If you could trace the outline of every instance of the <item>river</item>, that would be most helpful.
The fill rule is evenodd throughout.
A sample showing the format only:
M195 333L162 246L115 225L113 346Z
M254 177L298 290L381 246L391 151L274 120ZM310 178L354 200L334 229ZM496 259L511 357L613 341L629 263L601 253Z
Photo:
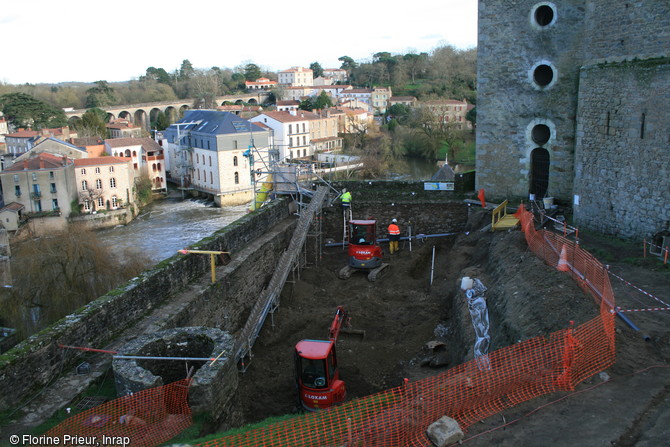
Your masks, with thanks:
M243 216L247 213L248 205L219 208L213 206L213 202L175 198L172 197L154 202L143 209L138 217L126 225L98 231L97 235L101 242L112 250L131 248L140 250L155 263L175 255L177 251L199 241ZM387 179L402 180L428 180L437 170L437 166L433 163L420 159L407 158L394 166L393 172L387 174Z
M169 198L154 202L143 209L138 217L126 225L98 231L97 236L110 250L132 248L140 250L153 261L157 263L176 254L178 250L183 249L194 243L199 241L243 216L247 213L248 205L244 205L220 208L213 206L213 202L198 200Z

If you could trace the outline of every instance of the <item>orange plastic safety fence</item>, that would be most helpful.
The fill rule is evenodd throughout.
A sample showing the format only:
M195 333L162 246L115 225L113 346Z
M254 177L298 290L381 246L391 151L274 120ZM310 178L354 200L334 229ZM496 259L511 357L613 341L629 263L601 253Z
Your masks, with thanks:
M584 290L594 298L599 308L598 316L576 327L570 327L497 350L487 355L452 368L440 374L366 397L354 400L337 407L298 417L259 429L206 442L200 446L341 446L354 447L427 446L432 445L426 435L426 427L444 415L455 418L464 430L476 422L520 403L548 393L573 390L579 382L612 364L615 359L614 328L614 298L606 270L596 259L565 238L546 231L535 231L532 214L522 209L518 214L530 248L547 263L570 274Z
M111 446L118 445L155 446L172 439L192 424L191 411L187 401L188 393L188 381L184 379L167 385L144 390L100 405L75 415L50 430L40 438L48 440L45 445L51 445L48 439L59 440L59 444L76 445L100 445Z

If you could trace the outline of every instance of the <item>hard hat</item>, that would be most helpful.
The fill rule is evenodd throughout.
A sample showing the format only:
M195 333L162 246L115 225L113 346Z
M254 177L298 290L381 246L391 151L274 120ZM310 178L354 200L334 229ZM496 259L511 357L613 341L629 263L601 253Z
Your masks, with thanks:
M342 190L343 193L347 192L347 190L348 189L344 188Z
M395 218L393 218L392 221L392 223L397 223L397 219Z

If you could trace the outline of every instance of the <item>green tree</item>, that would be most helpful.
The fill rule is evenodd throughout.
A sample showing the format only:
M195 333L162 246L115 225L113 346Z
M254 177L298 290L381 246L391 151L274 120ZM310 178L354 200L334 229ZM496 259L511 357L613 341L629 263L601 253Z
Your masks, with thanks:
M160 130L164 130L168 128L171 124L169 119L167 115L162 111L161 111L157 114L155 123L152 124L152 127L160 131Z
M322 91L317 97L315 101L314 102L314 109L322 110L325 109L329 108L333 106L333 103L331 97L324 91Z
M394 104L388 108L386 113L388 117L390 117L400 124L403 124L407 122L410 116L411 109L408 105L397 103L399 104Z
M147 173L143 175L135 181L135 192L138 199L141 205L146 205L152 201L152 182Z
M103 108L110 105L116 104L117 100L113 88L104 80L94 82L95 86L90 88L86 91L87 97L85 107L88 108L92 108L96 107Z
M255 64L251 63L249 63L245 65L244 70L244 79L248 81L254 81L261 77L261 70L259 66Z
M140 81L148 81L152 80L162 84L166 84L170 85L172 80L169 74L162 68L148 67L146 71L146 75L141 77L140 76Z
M323 69L319 62L312 62L309 67L313 72L313 77L315 78L319 77L323 75Z
M314 109L315 109L315 101L313 97L309 96L301 100L299 105L298 108L302 110L310 111Z
M194 75L195 71L191 63L188 59L186 59L182 61L181 67L178 72L178 79L182 81L190 79L193 75Z
M107 130L106 125L107 117L107 113L103 110L99 108L92 108L83 113L81 120L76 122L75 127L80 137L99 137L103 139L107 138Z
M348 56L343 56L338 58L338 61L342 62L341 67L339 68L346 70L349 72L357 67L358 65L354 60L354 59Z
M428 57L426 52L418 54L408 53L403 56L403 59L411 77L412 83L416 82L416 76L423 68L425 64Z
M468 120L472 125L473 132L476 127L477 115L476 107L471 108L466 114L466 120Z
M11 93L0 96L0 108L11 125L17 128L32 128L36 129L62 127L67 125L67 119L65 114L62 109L58 109L25 93Z

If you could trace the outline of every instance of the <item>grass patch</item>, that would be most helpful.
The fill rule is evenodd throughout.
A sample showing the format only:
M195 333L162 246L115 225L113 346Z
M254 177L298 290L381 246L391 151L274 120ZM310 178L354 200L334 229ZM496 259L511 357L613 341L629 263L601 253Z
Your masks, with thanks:
M333 427L347 427L347 420L356 421L361 421L381 412L400 401L400 395L393 393L379 393L348 402L331 410L319 411L313 413L291 414L268 418L262 421L226 431L197 438L189 438L187 433L197 433L201 427L191 427L164 445L169 445L178 442L194 445L226 437L229 442L235 441L234 437L244 435L255 430L266 428L294 419L301 418L300 422L296 421L295 426L301 433L310 434L324 431L324 426ZM253 440L261 445L275 441L272 431L268 430L257 438L250 434L245 440ZM312 441L306 435L304 446L312 445ZM269 439L264 439L260 437L265 435Z

